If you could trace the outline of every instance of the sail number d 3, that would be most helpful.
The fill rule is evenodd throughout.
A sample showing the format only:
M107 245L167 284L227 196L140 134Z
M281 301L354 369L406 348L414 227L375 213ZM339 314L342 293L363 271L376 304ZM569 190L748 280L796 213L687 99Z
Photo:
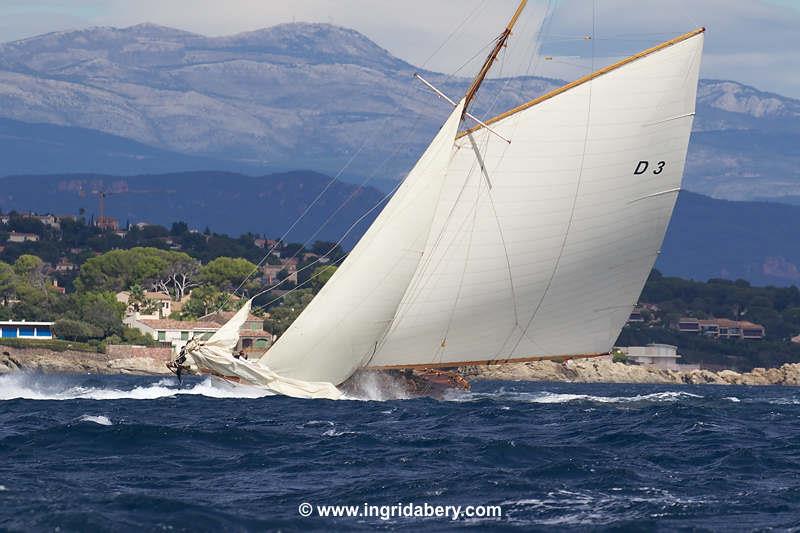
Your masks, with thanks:
M639 175L643 174L649 170L650 166L650 161L640 161L637 165L633 175ZM666 162L664 161L658 161L653 167L653 174L657 175L663 172Z

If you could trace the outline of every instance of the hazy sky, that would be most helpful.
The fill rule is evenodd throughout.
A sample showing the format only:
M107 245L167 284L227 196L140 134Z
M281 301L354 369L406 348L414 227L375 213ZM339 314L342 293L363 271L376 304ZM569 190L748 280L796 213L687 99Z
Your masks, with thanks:
M709 27L703 77L735 80L789 96L800 97L800 0L531 0L520 23L501 73L508 74L532 73L564 78L576 77L590 70L593 56L596 67L702 25ZM357 29L396 55L416 65L422 65L456 29L455 35L424 66L450 73L476 53L500 31L517 4L516 0L284 0L0 0L0 41L9 41L42 33L98 25L127 26L143 22L152 22L208 35L224 35L266 27L283 22L300 21L328 22ZM542 55L554 59L529 62L539 43ZM593 41L582 37L594 33Z

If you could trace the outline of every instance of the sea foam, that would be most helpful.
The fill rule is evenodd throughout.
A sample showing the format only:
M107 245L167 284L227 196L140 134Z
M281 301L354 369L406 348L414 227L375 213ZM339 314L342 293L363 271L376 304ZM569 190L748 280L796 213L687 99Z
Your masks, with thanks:
M0 401L17 399L36 400L118 400L122 399L143 400L150 400L181 395L199 395L214 398L259 398L271 395L269 391L262 388L239 385L208 378L184 388L178 388L174 379L162 379L153 383L128 389L88 386L76 383L80 378L73 376L58 376L20 373L0 376Z

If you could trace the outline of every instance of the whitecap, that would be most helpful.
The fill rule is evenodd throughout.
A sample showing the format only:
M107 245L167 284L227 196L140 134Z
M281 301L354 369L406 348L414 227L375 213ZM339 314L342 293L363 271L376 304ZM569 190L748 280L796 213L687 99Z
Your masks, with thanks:
M328 420L310 420L303 424L303 427L309 427L330 426L334 426L335 422Z
M78 421L83 422L91 422L99 425L106 426L112 426L112 421L108 417L101 415L96 416L94 415L87 415L85 414L79 417Z
M345 435L351 435L356 434L356 432L350 431L339 431L335 429L332 428L322 433L323 436L332 437L337 437Z
M234 384L223 380L207 378L188 387L178 388L174 379L162 379L156 382L135 387L131 389L108 388L78 385L74 384L74 379L67 376L37 375L20 373L0 376L0 400L26 399L31 400L118 400L122 399L149 400L182 395L199 395L214 398L260 398L274 394L264 388Z
M703 398L703 396L681 391L666 391L651 394L631 396L618 396L613 397L576 394L564 394L545 392L540 395L529 400L531 403L564 403L576 401L589 401L599 403L623 403L646 402L673 402L688 398Z
M583 394L556 393L547 391L537 393L521 392L509 392L502 389L492 393L467 393L461 392L456 395L446 397L446 401L461 402L470 402L484 399L533 403L550 404L565 403L579 401L601 403L665 402L672 402L692 398L703 398L703 396L682 391L667 391L643 395L627 396L599 396Z
M728 400L734 403L738 403L742 401L739 398L735 397L724 397L721 399Z

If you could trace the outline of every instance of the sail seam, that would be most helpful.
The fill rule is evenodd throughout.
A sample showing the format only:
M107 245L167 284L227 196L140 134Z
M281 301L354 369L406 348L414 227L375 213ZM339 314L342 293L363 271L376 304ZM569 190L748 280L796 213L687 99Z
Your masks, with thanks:
M590 79L588 85L588 100L587 107L586 124L583 147L583 152L577 178L576 188L572 203L570 215L556 262L547 284L537 305L533 312L529 321L523 331L523 335L517 342L509 355L512 355L517 349L522 341L523 337L531 340L528 336L528 332L533 324L540 309L548 294L559 268L574 220L579 195L585 166L591 123L592 92L593 86L592 79ZM594 11L595 5L593 1L593 26L592 33L594 38L596 20ZM592 62L594 63L595 57L594 53L595 49L593 39L592 44Z

